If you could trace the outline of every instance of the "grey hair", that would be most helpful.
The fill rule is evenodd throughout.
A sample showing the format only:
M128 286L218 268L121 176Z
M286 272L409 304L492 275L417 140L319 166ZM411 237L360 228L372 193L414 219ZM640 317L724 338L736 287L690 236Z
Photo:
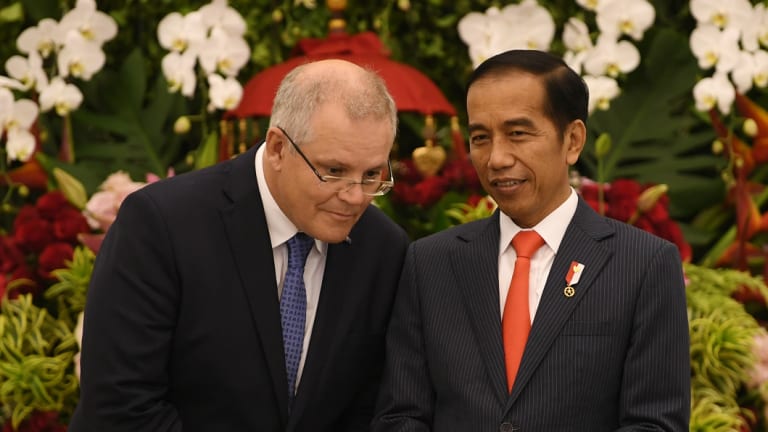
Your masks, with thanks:
M341 74L329 69L306 73L308 63L292 69L283 79L275 96L269 125L283 127L299 145L311 138L310 120L318 108L328 102L337 102L342 104L349 118L355 120L372 118L377 119L388 119L392 127L392 137L396 136L397 124L397 111L395 103L382 78L375 71L361 67L361 73L351 79L348 74Z

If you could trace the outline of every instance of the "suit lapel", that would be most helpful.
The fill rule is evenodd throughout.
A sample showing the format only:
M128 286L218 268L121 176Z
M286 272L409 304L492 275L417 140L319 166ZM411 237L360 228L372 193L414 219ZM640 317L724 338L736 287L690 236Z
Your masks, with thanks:
M579 203L573 219L567 229L550 271L534 320L514 388L507 403L508 410L523 390L559 334L575 308L588 291L592 283L611 256L611 252L601 246L600 240L613 234L613 229L579 197ZM572 297L564 296L565 278L572 260L586 265Z
M221 214L232 250L232 254L237 266L242 284L256 329L261 341L272 382L283 425L288 421L287 380L283 352L282 335L276 279L274 272L272 248L262 202L259 193L254 167L254 161L257 145L231 162L231 181L224 193L231 199L231 205L222 209Z
M451 254L453 268L462 270L455 272L476 337L495 393L502 404L507 399L506 376L503 347L501 337L501 326L498 278L499 216L497 212L486 223L478 225L478 231L460 238L463 242Z

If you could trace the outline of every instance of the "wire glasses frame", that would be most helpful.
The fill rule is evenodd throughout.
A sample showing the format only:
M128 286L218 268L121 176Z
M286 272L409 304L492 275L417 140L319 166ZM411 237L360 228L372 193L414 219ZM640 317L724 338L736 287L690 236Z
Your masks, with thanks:
M365 179L358 181L349 178L330 175L322 175L316 168L293 140L282 127L276 126L288 140L320 181L330 186L335 187L335 192L349 191L355 185L359 184L363 193L369 196L382 196L391 190L394 185L394 179L390 160L387 161L389 173L389 180Z

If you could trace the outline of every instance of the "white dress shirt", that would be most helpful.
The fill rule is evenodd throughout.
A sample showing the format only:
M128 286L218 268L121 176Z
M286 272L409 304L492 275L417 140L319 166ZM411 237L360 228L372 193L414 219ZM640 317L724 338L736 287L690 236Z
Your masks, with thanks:
M575 214L578 202L578 198L575 191L571 188L571 194L560 206L532 228L544 239L545 243L531 258L529 281L529 307L531 323L533 322L547 278L568 225ZM511 244L512 239L522 229L513 222L508 216L501 212L500 217L499 270L499 288L500 310L502 318L517 255Z
M276 203L269 189L264 175L263 162L265 145L262 145L257 151L255 159L255 168L259 190L263 205L273 252L276 280L278 288L278 299L281 295L288 261L287 241L295 235L298 231L297 227L290 221ZM327 244L317 239L306 260L304 271L304 280L307 298L305 329L302 351L296 379L296 386L298 387L302 374L310 341L321 288L326 260Z

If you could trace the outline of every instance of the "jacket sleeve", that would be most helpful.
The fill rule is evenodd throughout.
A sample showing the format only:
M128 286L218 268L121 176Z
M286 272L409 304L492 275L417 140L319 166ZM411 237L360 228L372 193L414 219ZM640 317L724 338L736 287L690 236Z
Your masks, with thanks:
M619 431L644 430L685 432L689 430L690 404L690 373L689 333L684 281L680 257L674 245L666 242L652 261L644 276L633 320L632 338L625 358L619 406Z
M377 412L372 424L372 432L419 431L431 431L431 420L433 416L434 392L427 367L426 356L423 350L424 345L420 312L418 288L416 279L417 269L414 242L408 250L395 302L392 318L387 332L385 364L382 386L377 405Z
M82 370L80 401L70 424L70 432L124 431L180 432L182 427L175 408L166 400L169 378L167 370L180 293L173 255L173 250L164 221L151 197L140 189L126 198L122 204L116 221L110 228L98 254L89 287L85 311L81 366Z

